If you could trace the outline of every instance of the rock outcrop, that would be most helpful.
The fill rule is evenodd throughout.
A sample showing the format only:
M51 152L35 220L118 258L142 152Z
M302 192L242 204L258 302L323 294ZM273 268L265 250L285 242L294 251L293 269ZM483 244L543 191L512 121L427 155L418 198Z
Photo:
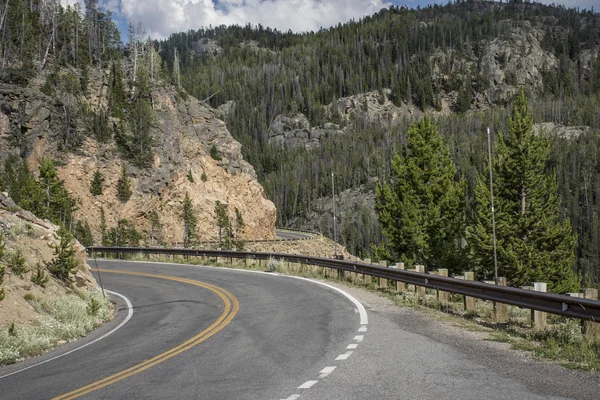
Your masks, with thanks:
M83 144L70 153L60 149L60 138L63 127L61 112L63 108L57 100L40 92L45 77L39 76L26 87L2 85L0 89L0 137L1 161L10 153L20 155L35 172L41 158L47 156L57 160L59 177L65 181L66 188L78 201L77 219L89 223L96 243L100 242L100 209L104 209L108 229L115 226L119 219L129 219L142 234L150 231L149 213L156 211L161 219L164 243L173 245L183 241L182 203L187 192L191 198L198 220L198 240L213 241L219 236L214 213L216 201L229 205L230 215L235 216L235 208L241 212L246 226L241 235L242 240L273 239L276 214L275 206L268 200L252 166L243 160L240 143L233 139L226 126L213 109L190 96L183 96L173 88L156 85L151 93L155 119L151 132L156 144L153 165L145 170L125 164L113 140L100 142L82 132L86 127L82 118L72 123L84 139ZM100 73L91 72L87 96L82 95L77 99L80 106L93 107L106 101L107 86ZM132 183L133 195L124 205L119 201L116 194L116 184L123 164L127 168ZM90 192L90 183L96 169L105 177L103 194L95 197ZM214 146L219 155L210 154Z

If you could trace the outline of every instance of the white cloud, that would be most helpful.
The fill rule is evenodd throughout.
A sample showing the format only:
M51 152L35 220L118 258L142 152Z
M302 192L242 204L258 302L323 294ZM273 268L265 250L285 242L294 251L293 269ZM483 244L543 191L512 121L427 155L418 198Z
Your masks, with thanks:
M390 0L197 0L120 0L120 13L130 21L140 22L153 37L165 37L174 32L179 32L203 27L235 24L244 25L248 23L255 25L259 24L285 31L289 29L296 32L315 31L322 27L327 27L371 14L392 4Z

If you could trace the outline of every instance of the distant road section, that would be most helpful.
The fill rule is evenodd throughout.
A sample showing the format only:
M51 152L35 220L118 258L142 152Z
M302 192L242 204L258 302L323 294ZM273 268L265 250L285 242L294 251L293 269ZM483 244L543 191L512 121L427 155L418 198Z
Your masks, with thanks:
M307 239L311 239L315 236L314 235L309 233L294 231L280 229L276 229L276 236L278 240L292 240Z

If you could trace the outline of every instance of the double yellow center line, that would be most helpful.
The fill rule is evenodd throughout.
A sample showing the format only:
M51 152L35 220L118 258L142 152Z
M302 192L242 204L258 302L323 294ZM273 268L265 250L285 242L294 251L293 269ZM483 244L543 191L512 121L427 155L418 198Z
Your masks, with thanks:
M177 277L147 273L100 269L100 272L139 276L162 279L186 283L207 289L218 295L223 301L225 306L223 312L216 321L207 328L195 336L175 347L165 352L125 370L75 390L54 398L53 400L61 400L74 399L107 386L152 367L177 355L195 346L209 338L224 328L234 317L237 313L239 308L238 300L228 291L220 287L203 282L195 280Z

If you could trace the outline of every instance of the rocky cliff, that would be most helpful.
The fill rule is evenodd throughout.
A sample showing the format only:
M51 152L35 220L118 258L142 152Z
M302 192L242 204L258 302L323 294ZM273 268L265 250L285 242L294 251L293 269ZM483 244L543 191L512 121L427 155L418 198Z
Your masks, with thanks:
M232 138L224 122L217 117L213 109L194 98L165 85L154 85L151 94L154 119L151 132L155 142L154 160L150 168L138 168L125 164L113 140L99 141L85 132L85 122L82 116L82 109L96 109L106 105L108 71L91 70L86 94L75 95L69 103L76 105L78 117L70 123L74 135L81 137L82 143L76 150L66 151L61 145L65 127L65 99L48 96L40 90L46 80L47 72L32 80L27 87L3 85L0 89L0 147L3 158L12 153L20 155L34 172L42 156L54 158L58 165L58 172L67 189L78 201L77 219L89 223L96 243L100 240L100 209L104 209L108 229L120 219L129 219L140 232L148 234L151 228L149 216L155 210L161 218L163 241L167 244L175 244L183 241L182 202L188 192L198 221L198 240L213 241L218 235L214 211L217 200L228 205L232 216L237 208L241 213L246 225L241 235L243 240L274 239L275 207L266 197L253 169L242 157L240 144ZM131 179L133 195L124 205L117 198L116 185L121 169L125 165ZM92 176L98 169L104 176L104 192L98 196L93 196L90 191ZM78 71L63 71L63 74L78 74ZM211 149L218 152L219 156L211 155ZM119 122L111 119L111 124L115 125Z

